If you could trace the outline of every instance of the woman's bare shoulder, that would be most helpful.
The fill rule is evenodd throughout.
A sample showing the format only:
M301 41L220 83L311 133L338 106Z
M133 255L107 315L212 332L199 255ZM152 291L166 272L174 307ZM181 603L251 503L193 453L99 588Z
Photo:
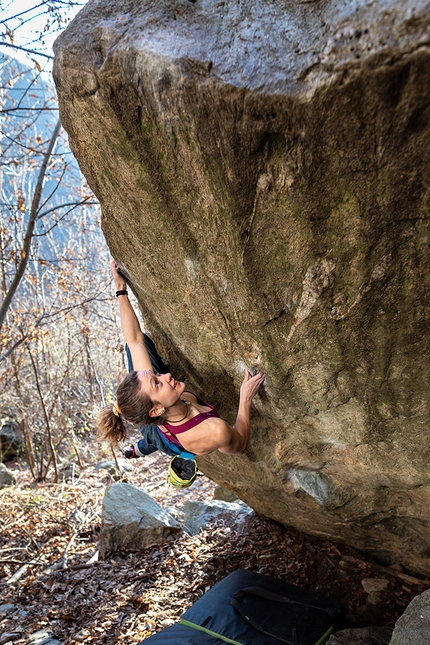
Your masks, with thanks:
M202 421L196 426L184 432L181 436L181 442L184 447L194 453L200 455L208 454L230 442L231 429L225 421L218 417L212 417Z

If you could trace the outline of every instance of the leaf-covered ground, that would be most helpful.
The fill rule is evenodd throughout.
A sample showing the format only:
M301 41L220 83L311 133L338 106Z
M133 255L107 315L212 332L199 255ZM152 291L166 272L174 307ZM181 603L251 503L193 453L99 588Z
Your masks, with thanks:
M107 470L85 469L74 482L58 484L33 484L26 473L15 466L18 477L17 486L0 491L0 605L12 604L15 608L0 610L0 645L10 642L19 645L27 643L29 634L42 629L50 629L63 644L108 642L137 643L177 620L183 612L214 584L236 569L250 569L338 599L346 606L350 626L383 625L392 627L411 599L429 586L428 582L382 567L350 548L309 537L253 513L246 522L239 525L220 519L194 537L183 531L171 537L162 545L155 545L143 552L117 553L103 562L96 559L101 507L106 486L114 482ZM181 522L182 506L187 499L209 501L213 498L214 484L203 476L187 491L177 491L165 482L167 458L160 454L131 462L134 469L121 479L144 489ZM384 579L388 583L376 604L370 603L362 579Z

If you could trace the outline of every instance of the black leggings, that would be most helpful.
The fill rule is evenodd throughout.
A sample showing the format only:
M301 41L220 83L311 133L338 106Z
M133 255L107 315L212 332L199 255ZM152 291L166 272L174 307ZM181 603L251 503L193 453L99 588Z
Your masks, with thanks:
M154 373L159 374L164 374L169 372L169 370L159 355L155 346L151 338L150 338L143 332L144 341L150 358ZM129 372L134 370L131 353L127 344L126 343L125 347L128 363L128 368Z

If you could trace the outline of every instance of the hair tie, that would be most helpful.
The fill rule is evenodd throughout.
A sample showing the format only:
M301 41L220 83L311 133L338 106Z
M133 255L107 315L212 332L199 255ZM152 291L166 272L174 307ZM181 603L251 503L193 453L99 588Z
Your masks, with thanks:
M121 411L118 405L118 404L116 400L113 404L113 406L112 410L115 416L119 417L121 413Z

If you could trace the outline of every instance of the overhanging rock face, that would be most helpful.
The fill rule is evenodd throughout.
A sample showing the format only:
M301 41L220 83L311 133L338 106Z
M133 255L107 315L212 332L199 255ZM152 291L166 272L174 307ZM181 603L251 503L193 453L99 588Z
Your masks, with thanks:
M80 166L102 205L104 232L114 258L129 272L150 331L178 376L185 376L189 387L216 405L224 417L233 423L244 368L262 368L267 376L265 390L255 403L251 444L245 457L216 454L198 460L204 472L263 514L304 531L348 543L387 561L401 562L408 570L430 574L429 325L430 258L429 249L430 102L429 3L419 0L228 1L188 0L91 0L56 42L54 71L63 123Z

